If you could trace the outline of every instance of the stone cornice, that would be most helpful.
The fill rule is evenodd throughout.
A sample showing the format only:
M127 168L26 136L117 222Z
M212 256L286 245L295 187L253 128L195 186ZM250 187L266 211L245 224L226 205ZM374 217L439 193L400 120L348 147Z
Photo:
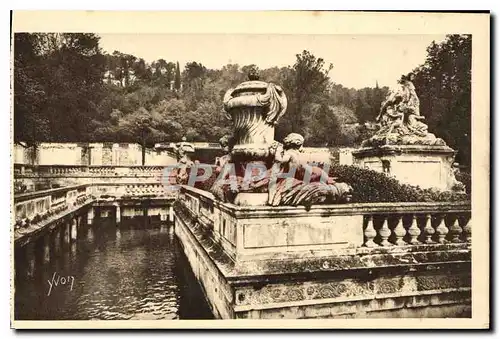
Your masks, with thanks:
M429 153L436 154L453 155L457 152L451 148L447 146L414 145L383 145L385 146L374 147L370 147L362 148L356 151L353 151L352 154L355 157L364 156L362 157L371 156L384 156L388 155L409 154L424 154Z

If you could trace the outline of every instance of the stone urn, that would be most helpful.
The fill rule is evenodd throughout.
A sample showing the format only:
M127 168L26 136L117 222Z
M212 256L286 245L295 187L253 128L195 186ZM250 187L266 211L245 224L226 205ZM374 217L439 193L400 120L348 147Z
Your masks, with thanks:
M243 82L235 88L227 91L224 97L224 108L228 116L234 122L233 132L234 144L232 148L231 154L233 161L237 164L245 165L250 162L265 162L269 156L269 148L274 141L274 136L275 126L280 118L286 112L287 104L287 99L283 90L280 86L259 80L257 73L254 69L249 75L249 81Z

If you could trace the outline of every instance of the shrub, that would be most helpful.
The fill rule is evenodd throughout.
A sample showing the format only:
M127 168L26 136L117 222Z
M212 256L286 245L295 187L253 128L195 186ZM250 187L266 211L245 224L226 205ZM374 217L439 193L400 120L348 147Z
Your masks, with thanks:
M463 172L461 171L455 174L455 178L460 182L462 182L465 186L466 193L469 195L471 194L471 174L467 172Z
M469 199L468 195L462 193L442 191L435 189L423 189L419 187L401 183L397 180L382 173L367 169L364 169L356 166L340 165L332 165L329 170L329 176L334 177L337 182L344 182L351 185L353 189L353 193L352 202L416 202L449 201L460 201Z

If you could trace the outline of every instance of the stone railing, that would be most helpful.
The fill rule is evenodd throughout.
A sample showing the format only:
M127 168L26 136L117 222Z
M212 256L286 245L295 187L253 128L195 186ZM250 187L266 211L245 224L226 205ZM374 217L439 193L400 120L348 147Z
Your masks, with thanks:
M176 192L167 188L168 184L175 183L175 172L170 171L170 178L164 178L165 167L161 166L34 166L16 165L15 184L24 189L16 189L16 194L23 191L32 192L23 194L43 193L48 188L69 187L77 184L88 185L89 191L96 198L104 197L104 199L141 198L171 198L176 196ZM22 172L18 167L23 167Z
M163 175L164 166L90 166L56 165L32 165L14 164L14 174L15 178L51 177L88 177L117 176L142 176Z
M153 183L135 182L129 182L125 183L96 183L90 186L92 194L97 200L135 199L160 198L174 198L177 196L177 192L173 190L169 190L161 183L157 182Z
M89 169L89 173L93 176L132 176L136 177L143 176L159 176L163 174L164 168L163 166L90 166Z
M21 194L14 196L14 209L15 229L26 228L39 223L56 216L66 210L85 204L90 198L90 193L88 185L79 185L52 189L28 193Z
M219 202L208 192L184 186L180 190L177 206L180 213L188 213L187 220L192 218L212 235L214 241L219 242L229 256L244 260L257 256L261 258L278 256L287 256L285 252L332 251L344 254L368 253L376 248L391 248L392 252L415 247L427 251L455 245L467 248L471 240L471 211L470 202L403 203L357 203L333 205L317 205L308 210L303 207L283 206L279 207L259 206L246 207Z
M392 211L384 211L392 206L379 206L374 213L370 212L364 216L365 225L364 230L364 247L384 247L426 244L437 244L471 242L471 213L469 204L445 203L424 204L416 203L398 204L396 209L392 208Z

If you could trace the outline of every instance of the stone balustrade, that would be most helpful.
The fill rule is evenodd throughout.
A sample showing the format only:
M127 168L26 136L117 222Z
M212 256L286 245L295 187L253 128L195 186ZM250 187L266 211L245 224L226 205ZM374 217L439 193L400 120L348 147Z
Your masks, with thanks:
M121 176L158 176L163 174L164 166L88 166L66 165L34 165L14 164L14 175L16 179L39 177L99 177L108 176L112 177Z
M94 166L89 168L89 174L94 175L100 175L98 176L107 175L114 175L116 172L116 167L114 166Z
M76 185L74 186L65 187L15 195L14 200L15 210L14 208L15 229L29 228L32 225L37 224L55 216L60 213L71 208L77 207L89 201L90 197L87 185Z
M217 201L210 193L189 187L183 186L179 193L180 212L184 207L201 226L211 232L214 239L218 239L231 257L245 260L256 255L262 257L279 255L284 256L284 252L317 251L332 250L339 253L362 253L373 248L393 248L423 245L427 248L451 244L466 244L471 242L471 217L470 202L358 203L314 206L308 211L303 207L238 206Z
M364 240L363 245L367 247L380 247L402 246L424 244L437 244L471 242L471 213L465 208L462 210L452 207L450 211L446 212L442 211L434 211L422 212L417 210L419 206L414 204L415 212L379 214L371 214L365 215Z
M471 295L471 209L470 202L396 203L355 203L331 205L317 205L307 209L301 206L241 206L218 201L208 192L183 185L174 206L175 232L217 318L258 318L399 317L403 314L417 318L436 314L454 317L464 317L471 313Z
M14 164L14 176L17 178L39 176L76 176L84 175L88 170L88 166L70 165L34 165L18 164Z
M152 183L145 182L127 182L125 183L97 183L91 186L92 195L98 199L130 199L153 198L170 198L176 196L176 192L168 189L161 183L156 182Z

